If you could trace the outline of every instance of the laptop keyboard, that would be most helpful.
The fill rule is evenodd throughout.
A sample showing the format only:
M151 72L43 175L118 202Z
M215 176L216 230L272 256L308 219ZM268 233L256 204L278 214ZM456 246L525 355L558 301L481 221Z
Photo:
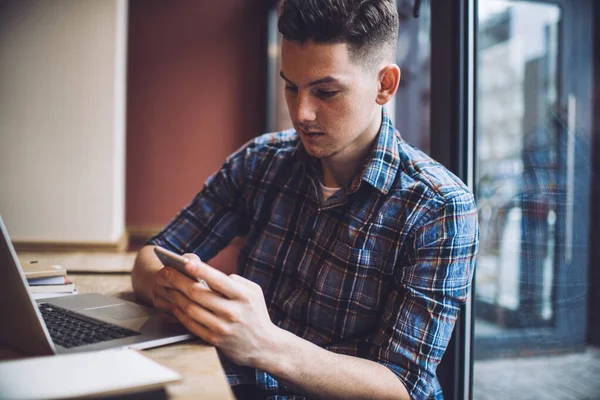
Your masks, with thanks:
M108 323L53 305L41 302L38 306L52 339L55 344L68 348L80 346L133 336L139 335L141 333Z

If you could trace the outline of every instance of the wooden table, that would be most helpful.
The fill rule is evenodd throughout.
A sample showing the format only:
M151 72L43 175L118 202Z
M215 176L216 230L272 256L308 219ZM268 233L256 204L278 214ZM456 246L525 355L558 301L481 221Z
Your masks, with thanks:
M176 371L182 376L183 380L177 383L167 385L166 389L169 399L228 399L233 400L234 398L222 368L215 348L197 341L192 341L143 351L144 354L161 364ZM103 274L69 274L69 279L73 281L79 293L101 293L134 301L129 274ZM8 359L22 357L17 353L0 344L0 359Z

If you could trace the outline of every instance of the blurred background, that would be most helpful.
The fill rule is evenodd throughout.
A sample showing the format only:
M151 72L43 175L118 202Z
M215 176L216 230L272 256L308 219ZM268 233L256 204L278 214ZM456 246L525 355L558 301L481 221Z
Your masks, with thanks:
M401 20L397 51L402 80L398 94L388 109L404 139L440 160L472 187L478 203L481 228L481 242L471 300L462 313L457 332L440 370L448 398L501 399L600 399L600 255L594 243L600 238L598 140L600 129L598 79L600 75L600 4L591 0L424 0L416 19L413 0L396 0ZM246 0L197 1L119 0L0 0L0 211L17 249L38 250L117 251L132 250L167 223L200 190L206 178L220 166L225 157L258 134L290 127L280 76L276 1Z

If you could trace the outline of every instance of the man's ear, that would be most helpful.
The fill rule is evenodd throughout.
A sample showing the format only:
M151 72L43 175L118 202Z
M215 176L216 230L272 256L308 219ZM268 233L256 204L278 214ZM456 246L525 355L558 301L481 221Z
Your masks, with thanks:
M395 64L389 64L382 68L379 72L379 86L376 101L379 105L383 105L390 101L396 92L398 88L400 80L401 74L399 67Z

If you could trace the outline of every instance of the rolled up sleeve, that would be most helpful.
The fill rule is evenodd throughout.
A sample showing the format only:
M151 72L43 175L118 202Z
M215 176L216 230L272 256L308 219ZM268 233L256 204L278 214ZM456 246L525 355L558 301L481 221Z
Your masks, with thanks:
M471 283L479 233L475 203L470 193L465 193L442 202L430 213L422 217L411 236L394 278L394 287L387 300L379 328L372 338L369 358L387 367L401 379L413 399L427 399L433 397L436 370L449 342L458 313L460 304L466 300Z

